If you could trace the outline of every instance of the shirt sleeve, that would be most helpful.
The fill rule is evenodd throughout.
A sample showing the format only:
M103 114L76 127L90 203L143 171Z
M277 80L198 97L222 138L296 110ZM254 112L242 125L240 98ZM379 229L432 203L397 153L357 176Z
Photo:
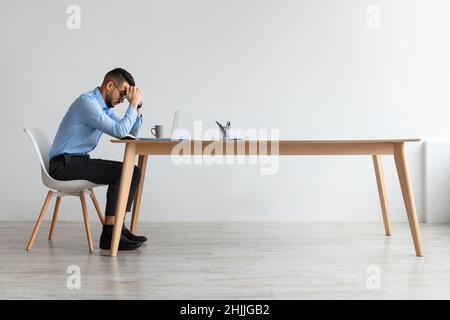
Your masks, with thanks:
M134 136L137 136L140 128L141 128L143 120L142 117L143 119L142 115L141 117L138 116L131 130L130 129L130 134ZM116 121L120 121L121 119L116 115L114 111L111 111L109 115L110 115L110 117Z
M130 132L132 135L137 137L140 128L141 128L143 120L143 119L142 115L141 117L137 117L137 119L133 127Z
M131 132L131 130L135 124L137 117L137 113L135 109L129 106L122 120L113 113L109 115L103 111L100 105L94 101L86 98L80 105L82 120L84 122L88 125L116 138L122 138Z

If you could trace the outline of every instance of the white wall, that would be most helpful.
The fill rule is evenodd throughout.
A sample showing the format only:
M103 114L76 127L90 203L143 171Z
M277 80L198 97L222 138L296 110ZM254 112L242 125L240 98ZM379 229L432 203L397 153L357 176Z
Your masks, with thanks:
M194 120L203 121L204 127L214 127L214 120L231 120L234 127L249 128L278 128L282 139L368 139L449 136L450 74L450 2L445 0L340 0L263 0L241 0L79 1L23 1L1 0L0 5L0 87L2 102L0 220L34 220L41 206L46 192L40 181L38 164L30 143L21 129L25 127L40 127L52 138L68 106L80 94L97 86L106 71L121 65L132 73L144 92L145 120L141 135L149 135L149 128L156 123L169 123L175 107L182 111L181 126L192 130ZM141 220L293 220L382 221L371 157L281 157L279 174L261 177L257 166L194 165L174 166L168 157L153 157L149 162ZM423 221L423 162L422 145L417 144L406 147L419 217ZM405 214L392 159L385 158L385 173L393 221L405 221ZM123 149L109 142L109 137L105 135L92 156L121 160ZM70 30L66 28L67 8L71 3L81 7L81 30ZM80 204L74 199L63 200L61 218L81 220ZM372 29L367 10L373 4L381 9L380 29ZM104 207L104 190L98 190L99 197Z
M449 195L450 185L450 170L449 166L450 162L450 141L446 140L434 140L430 141L426 141L424 145L424 212L426 212L426 221L430 223L450 223L450 199Z

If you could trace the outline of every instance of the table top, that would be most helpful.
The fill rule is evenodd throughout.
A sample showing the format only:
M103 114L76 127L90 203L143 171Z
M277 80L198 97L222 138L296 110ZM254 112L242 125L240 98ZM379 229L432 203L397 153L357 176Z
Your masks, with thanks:
M257 142L261 141L268 142L277 142L283 144L320 144L324 143L328 144L330 143L337 144L346 143L344 144L352 143L350 144L369 143L396 143L415 142L419 142L422 140L419 138L405 139L390 139L368 140L192 140L186 139L178 140L180 139L170 140L166 139L156 140L139 140L139 138L134 140L111 139L111 143L124 143L147 144L166 144L184 142L198 142L202 143L221 142L241 142Z

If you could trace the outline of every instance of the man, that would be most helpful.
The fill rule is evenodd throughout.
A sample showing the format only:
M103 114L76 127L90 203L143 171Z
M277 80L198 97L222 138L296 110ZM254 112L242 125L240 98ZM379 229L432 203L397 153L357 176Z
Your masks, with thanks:
M100 248L106 250L110 249L122 167L122 162L98 159L91 159L88 153L96 147L102 132L117 138L121 138L129 134L136 136L142 124L141 93L140 89L135 86L135 82L131 74L121 68L116 68L106 74L102 84L94 90L83 94L74 101L65 115L59 127L49 154L50 161L49 172L54 179L61 180L87 180L95 183L108 185L105 213L105 221L100 239ZM148 238L141 236L135 236L124 225L119 244L119 250L135 250ZM126 210L130 212L140 178L140 169L135 165ZM114 106L123 102L125 98L129 101L129 106L123 118L119 118L113 111Z

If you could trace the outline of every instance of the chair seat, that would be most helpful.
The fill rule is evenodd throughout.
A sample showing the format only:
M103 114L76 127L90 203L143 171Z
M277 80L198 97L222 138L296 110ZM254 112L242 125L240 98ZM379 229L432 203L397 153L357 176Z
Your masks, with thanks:
M50 189L56 191L67 193L77 193L81 191L97 187L103 185L99 184L96 184L92 182L85 180L69 180L65 181L59 180L54 179L42 173L42 179L45 185Z

